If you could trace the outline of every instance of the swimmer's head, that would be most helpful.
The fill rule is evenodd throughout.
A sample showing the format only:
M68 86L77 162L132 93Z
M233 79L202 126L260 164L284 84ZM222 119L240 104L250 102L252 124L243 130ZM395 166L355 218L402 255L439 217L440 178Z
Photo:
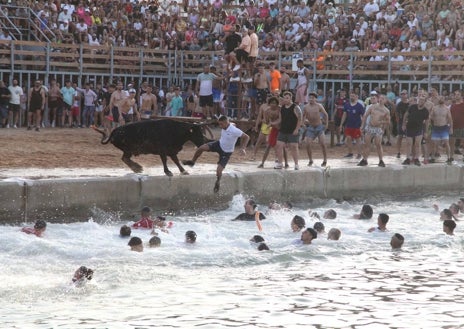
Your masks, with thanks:
M341 235L341 231L339 229L335 228L331 228L328 233L327 238L329 240L339 240Z
M323 216L324 219L336 219L337 215L336 211L334 209L330 209L326 211Z
M257 248L259 252L260 251L270 250L268 246L264 243L260 243Z
M142 252L143 250L143 244L142 240L138 237L132 237L129 241L128 245L130 246L132 251Z
M247 199L244 206L246 211L249 210L253 210L253 211L255 210L257 206L256 202L252 199L248 199L248 201ZM248 208L250 209L247 209Z
M454 220L448 219L443 221L443 232L444 232L449 235L452 235L456 227L456 223Z
M43 220L38 220L35 222L34 229L39 230L45 230L47 225L45 221Z
M155 236L154 236L150 238L149 242L149 246L152 247L159 247L161 243L161 239L159 237Z
M378 217L378 221L382 223L384 225L386 225L388 223L389 219L389 215L384 213L380 213Z
M401 234L397 233L395 233L392 237L390 243L390 244L393 249L397 249L401 248L404 242L404 238Z
M141 211L142 216L149 216L151 212L151 208L147 206L144 206Z
M451 220L453 219L453 215L450 209L443 209L441 213L440 214L440 219L445 220Z
M360 215L360 219L371 219L373 214L373 210L371 206L366 204L364 205L363 206Z
M291 223L291 227L293 231L293 232L297 232L304 228L305 226L305 222L304 218L298 215L295 215L292 220Z
M185 242L188 243L192 243L192 244L196 242L197 235L194 231L190 230L185 233Z
M91 280L93 276L93 270L84 266L82 266L75 271L72 281L74 281L73 282L85 280Z
M125 225L123 225L120 229L120 236L123 237L129 237L131 234L131 228L129 226Z
M259 235L254 235L250 240L250 242L257 243L263 242L265 241L263 237Z
M315 231L316 230L319 233L323 233L325 229L325 227L323 223L321 222L316 222L313 227Z

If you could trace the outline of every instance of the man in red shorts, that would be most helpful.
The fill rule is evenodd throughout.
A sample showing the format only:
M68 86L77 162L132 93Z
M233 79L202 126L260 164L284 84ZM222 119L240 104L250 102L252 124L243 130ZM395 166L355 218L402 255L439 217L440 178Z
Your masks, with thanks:
M350 97L349 102L346 102L344 106L342 119L341 120L341 124L342 128L346 123L344 130L347 148L348 148L348 154L343 157L348 158L353 158L353 141L356 141L356 145L358 150L358 154L357 158L360 159L361 157L361 128L360 130L363 114L364 116L365 110L364 105L358 101L358 95L352 90L350 93Z

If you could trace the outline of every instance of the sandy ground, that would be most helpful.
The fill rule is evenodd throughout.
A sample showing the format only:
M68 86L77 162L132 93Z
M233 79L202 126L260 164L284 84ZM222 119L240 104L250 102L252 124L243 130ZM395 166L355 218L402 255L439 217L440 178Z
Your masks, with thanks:
M85 175L105 176L105 172L111 172L115 175L122 175L131 173L130 169L121 161L122 152L110 144L105 146L100 143L101 135L89 128L44 128L39 132L23 129L5 129L0 129L1 147L2 156L0 158L0 178L14 177L27 177L34 176L34 171L38 168L50 172L49 176L54 176L53 172L58 171L62 168L73 169L73 176L85 172ZM251 160L253 149L249 146L246 157L240 156L236 153L230 158L230 168L239 168L244 165L250 170L256 170L265 148L260 148L257 154L256 161ZM356 165L357 159L343 159L343 155L347 153L346 147L332 147L328 146L328 163L332 166L350 166ZM152 155L143 155L132 158L146 168L145 173L151 175L163 174L160 157ZM399 165L403 159L396 159L396 146L385 146L384 149L386 166L390 164ZM208 165L208 171L214 168L217 158L217 153L204 153L195 168ZM191 159L195 149L193 144L187 143L179 154L179 160ZM319 145L313 143L313 157L317 167L322 161L322 156ZM300 148L300 165L301 169L307 168L308 157L304 148ZM376 166L378 160L374 149L369 162L370 166ZM270 169L275 158L272 150L265 167ZM174 174L178 173L177 167L168 159L168 166ZM214 132L217 137L220 131L215 128ZM326 136L326 142L330 143L330 136ZM291 167L293 167L293 160L289 159ZM196 169L185 168L192 172ZM405 149L403 145L403 155Z

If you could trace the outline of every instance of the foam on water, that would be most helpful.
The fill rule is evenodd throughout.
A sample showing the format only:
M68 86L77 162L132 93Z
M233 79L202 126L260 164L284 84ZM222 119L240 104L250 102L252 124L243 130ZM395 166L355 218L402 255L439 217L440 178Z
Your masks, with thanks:
M456 307L464 295L464 277L462 273L463 229L459 221L455 238L443 235L439 214L432 209L431 204L437 202L444 208L458 197L434 197L405 201L381 201L374 203L374 213L387 212L390 216L389 233L367 233L368 228L376 225L376 220L353 220L352 214L359 212L362 202L338 203L333 200L316 200L310 205L302 205L292 211L275 211L262 222L265 231L261 232L272 251L260 252L247 240L258 232L254 222L233 222L229 220L243 211L244 196L236 196L225 211L167 218L175 223L169 234L160 232L162 247L154 249L146 247L143 253L130 252L126 239L119 237L119 227L128 221L113 222L111 214L99 213L86 223L49 224L43 238L27 235L12 226L3 226L0 231L0 261L3 265L0 274L2 307L0 311L1 327L43 327L92 328L161 327L188 328L197 326L212 328L251 326L264 328L317 326L328 328L358 326L412 328L457 327L463 323L464 308ZM327 230L337 226L343 233L340 241L328 241L323 234L310 246L294 245L301 234L290 232L290 220L296 214L303 216L311 228L316 220L308 216L308 207L320 213L329 208L336 208L338 215L336 220L323 220ZM78 289L70 284L73 273L82 264L95 270L94 279ZM402 251L392 251L389 245L391 235L396 232L403 234L406 241ZM183 241L186 230L196 230L198 237L196 245L186 245ZM146 245L151 236L147 230L133 230L132 236L140 236Z

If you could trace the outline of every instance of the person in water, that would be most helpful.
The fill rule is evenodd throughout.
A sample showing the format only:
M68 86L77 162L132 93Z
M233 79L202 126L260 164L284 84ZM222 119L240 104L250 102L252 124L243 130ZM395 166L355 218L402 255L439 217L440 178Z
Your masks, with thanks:
M193 244L195 243L197 238L197 234L194 231L190 230L185 233L185 242L189 244Z
M404 242L404 238L401 234L397 233L395 233L392 237L390 243L392 249L400 249L402 246Z
M21 231L28 234L33 234L37 236L38 237L42 237L42 236L46 229L47 225L45 221L43 220L37 220L34 225L34 227L23 227Z
M133 237L129 240L128 245L130 246L131 250L131 251L142 252L143 252L143 244L142 240L138 237Z
M246 199L244 206L245 212L240 214L235 219L234 217L233 221L255 221L255 216L257 211L256 209L257 205L254 200L250 199L248 199L247 201ZM259 212L259 219L261 220L266 219L265 215L261 212Z
M260 235L254 235L250 240L250 242L255 243L260 243L265 241L263 237Z
M125 225L123 225L120 229L120 236L123 237L129 237L131 234L131 228L129 226Z
M92 279L94 271L91 269L84 266L81 266L76 270L72 279L72 282L77 285L81 285L85 284L86 281L90 281Z
M372 227L367 231L370 232L375 232L373 231L379 232L383 232L387 231L387 229L386 227L389 220L389 215L384 213L382 213L378 215L377 224L379 225L376 227Z
M150 238L149 243L149 247L159 247L161 244L161 239L159 237L155 236L154 236Z
M313 229L316 230L318 234L325 234L325 227L323 223L319 221L314 224Z
M313 240L317 238L317 231L311 228L308 228L302 232L301 236L301 240L303 244L311 244Z
M341 235L341 231L337 228L331 228L328 233L327 235L327 239L330 240L334 240L336 241L340 239Z
M448 235L454 235L454 230L456 227L456 223L455 221L450 219L447 219L443 221L443 232L447 234Z
M299 232L304 228L306 224L304 218L298 215L295 215L292 220L291 223L291 228L293 232Z
M137 228L153 229L154 223L154 222L151 218L151 208L147 206L146 206L142 208L141 213L141 219L133 224L131 228L139 229Z
M356 219L371 219L373 214L373 210L371 206L366 204L362 206L362 208L360 213L353 216Z

